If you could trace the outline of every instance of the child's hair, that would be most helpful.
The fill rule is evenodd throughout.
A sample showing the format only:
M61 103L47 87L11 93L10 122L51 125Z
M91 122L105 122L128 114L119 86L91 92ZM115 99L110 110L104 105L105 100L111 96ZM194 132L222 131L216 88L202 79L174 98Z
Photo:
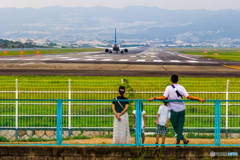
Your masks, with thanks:
M162 102L166 105L168 105L169 102ZM165 99L168 100L168 98Z

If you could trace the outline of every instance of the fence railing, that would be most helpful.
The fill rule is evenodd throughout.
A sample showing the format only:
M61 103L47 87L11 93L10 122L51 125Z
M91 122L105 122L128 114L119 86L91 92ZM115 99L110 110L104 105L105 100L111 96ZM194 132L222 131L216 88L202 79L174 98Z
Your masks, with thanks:
M2 111L0 117L0 130L4 129L12 130L10 129L16 130L16 141L18 136L18 130L37 130L39 129L52 130L56 131L56 145L98 145L96 144L79 144L63 143L63 130L67 130L71 133L72 130L79 130L100 131L113 130L113 120L114 116L111 107L106 106L106 104L111 105L113 100L73 100L63 99L55 100L51 99L47 100L19 99L1 99L0 103L4 103L7 107L1 109ZM194 114L186 115L184 130L185 131L189 129L196 129L193 127L188 127L189 123L199 123L199 128L203 127L205 129L211 130L214 134L214 144L192 144L187 146L221 146L221 133L225 127L221 127L224 121L222 121L225 116L222 112L222 103L226 104L226 102L233 103L238 107L240 103L240 100L206 100L206 104L211 104L209 105L201 106L203 110L208 110L210 105L212 108L208 112L212 115L200 116ZM134 144L126 144L132 146L156 145L154 144L142 144L141 141L141 113L142 107L146 112L156 113L153 115L146 115L146 126L148 126L148 122L153 124L156 116L159 104L162 101L154 101L150 103L146 100L135 99L133 100L128 100L130 106L136 110L136 119L135 142ZM235 112L235 116L229 118L235 118L234 120L238 125L239 112ZM185 105L196 103L201 104L196 101L182 100L187 104ZM211 119L203 120L200 123L198 118L204 118L207 117L211 117ZM129 115L130 126L132 125L132 121L131 111ZM148 127L149 131L153 131L156 127ZM31 104L30 106L24 107L20 107L24 104ZM239 131L240 127L234 127L235 131ZM233 146L233 144L227 144L225 142L224 146ZM69 101L71 104L71 113L69 110ZM166 146L176 145L174 144L166 144ZM172 129L171 123L168 129ZM234 144L236 146L240 146L240 144ZM14 102L15 107L11 106ZM69 120L69 113L70 113L70 123ZM150 104L147 106L144 104ZM69 129L69 123L71 126Z

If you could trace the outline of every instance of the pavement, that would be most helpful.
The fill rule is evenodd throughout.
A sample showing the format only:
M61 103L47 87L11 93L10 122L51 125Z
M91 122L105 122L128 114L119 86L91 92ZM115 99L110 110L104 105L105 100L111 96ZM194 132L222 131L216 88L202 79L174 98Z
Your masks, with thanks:
M39 56L35 55L31 55L7 57L0 57L0 75L58 75L81 76L151 76L155 77L168 76L172 74L178 74L184 77L240 77L239 62L233 62L218 60L204 58L201 56L195 56L183 54L173 51L168 51L156 48L139 48L123 54L117 54L115 53L111 54L103 52L90 52L68 53L41 55Z

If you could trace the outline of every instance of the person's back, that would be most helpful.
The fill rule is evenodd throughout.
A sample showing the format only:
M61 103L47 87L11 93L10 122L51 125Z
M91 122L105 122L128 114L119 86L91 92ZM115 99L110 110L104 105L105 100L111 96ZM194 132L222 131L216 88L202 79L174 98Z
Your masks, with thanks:
M164 96L169 100L182 100L182 96L186 97L186 98L190 95L187 92L184 87L179 84L174 84L167 86L165 92L164 91ZM182 111L185 109L185 103L183 102L169 102L169 107L168 105L169 110L173 110L177 112ZM177 95L176 90L178 91L181 96Z

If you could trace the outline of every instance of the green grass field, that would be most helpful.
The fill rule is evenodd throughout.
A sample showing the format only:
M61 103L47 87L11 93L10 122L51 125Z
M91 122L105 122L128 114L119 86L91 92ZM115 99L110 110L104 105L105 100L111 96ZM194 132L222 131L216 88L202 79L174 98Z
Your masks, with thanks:
M130 99L145 99L156 96L161 96L163 93L146 93L149 92L164 92L167 85L171 84L169 77L99 77L87 77L37 76L0 76L0 91L12 91L14 92L0 93L0 99L15 99L15 90L16 88L15 79L18 79L18 99L68 99L68 80L71 79L71 99L95 100L106 99L111 100L119 94L115 93L121 84L121 79L125 79L124 84L129 92L125 95ZM240 92L240 78L183 78L180 77L179 83L184 86L188 92L195 92L190 95L201 97L205 99L220 99L224 100L226 96L225 92L228 79L230 80L229 91L232 92ZM89 101L91 102L84 101L82 102L72 102L71 107L72 123L72 127L113 127L113 117L76 117L79 115L112 115L111 102ZM19 127L54 127L56 124L56 117L50 116L51 115L56 115L56 102L44 101L45 102L21 101L18 105L18 114L23 116L19 117ZM188 102L186 108L186 115L214 115L215 110L214 103L204 103L204 105L198 105L198 102ZM214 117L187 117L185 123L185 127L214 127ZM10 101L2 100L0 103L0 114L5 115L15 115L15 101ZM156 115L159 106L162 102L144 102L144 110L146 111L146 115ZM0 126L15 126L15 116L10 116L8 117L0 117ZM229 115L240 115L239 104L229 103ZM68 102L64 102L63 109L63 122L64 127L68 127ZM239 126L240 119L229 117L229 127L235 127ZM154 121L156 117L147 117L146 122L147 127L155 127ZM234 100L240 100L240 94L229 93L229 99ZM129 115L132 115L132 111L135 110L135 104L131 103L128 111ZM224 102L222 103L221 114L226 115ZM48 117L39 116L37 117L28 117L23 115L49 115ZM221 126L225 126L225 117L222 117ZM221 93L195 93L197 92L223 92ZM132 117L130 117L130 126L132 126ZM33 93L27 93L23 91L29 91ZM48 91L43 93L36 91ZM108 93L101 93L102 90ZM141 93L134 93L136 92L143 92Z
M236 61L240 61L240 49L238 48L229 48L231 49L223 48L217 48L219 49L209 48L204 49L202 48L193 48L195 49L189 48L178 48L176 49L169 49L172 50L180 51L178 52L181 53L193 55L204 55L205 58L211 58L221 60ZM219 55L213 55L217 53Z
M44 54L50 54L63 53L67 53L82 52L86 52L99 51L103 51L103 49L93 48L78 48L74 49L65 48L61 49L38 49L22 50L6 50L7 52L7 54L5 54L5 51L0 51L0 56L9 56L26 55L37 55L37 52L39 52L39 55ZM22 55L21 53L22 51Z

